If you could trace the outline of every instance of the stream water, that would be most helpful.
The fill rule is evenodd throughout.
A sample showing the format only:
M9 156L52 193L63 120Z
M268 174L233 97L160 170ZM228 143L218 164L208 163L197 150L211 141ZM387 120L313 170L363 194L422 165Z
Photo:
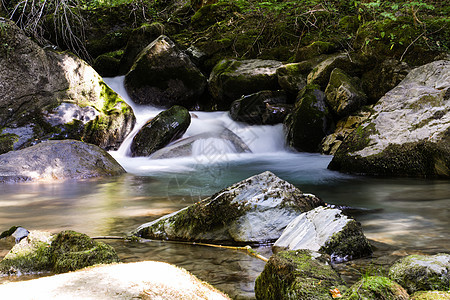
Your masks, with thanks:
M441 180L372 178L346 175L325 169L332 157L323 155L291 152L284 147L281 125L271 126L249 126L232 121L226 112L195 112L192 123L184 137L193 136L202 132L219 131L226 128L238 135L251 149L253 153L235 153L234 147L227 142L214 137L196 141L191 156L166 159L132 158L126 155L131 139L126 140L119 150L111 153L129 173L113 178L55 183L28 183L0 185L0 232L14 225L21 225L30 230L45 230L53 232L70 229L85 233L91 236L108 235L125 235L141 224L187 206L233 183L267 170L299 187L303 192L316 194L328 203L362 208L354 213L354 217L361 223L366 235L376 247L373 260L357 260L339 266L348 282L352 282L368 266L382 269L398 257L414 253L427 253L450 252L450 181ZM234 298L252 298L255 279L265 266L263 262L240 251L157 241L142 243L128 243L120 241L106 241L115 247L124 262L151 260L165 261L182 267L227 293ZM138 127L160 111L154 108L132 105L137 117ZM123 77L106 79L108 84L126 99L126 94L123 88ZM4 256L11 246L0 240L0 258ZM270 245L255 249L266 257L271 255ZM25 278L0 278L0 282Z

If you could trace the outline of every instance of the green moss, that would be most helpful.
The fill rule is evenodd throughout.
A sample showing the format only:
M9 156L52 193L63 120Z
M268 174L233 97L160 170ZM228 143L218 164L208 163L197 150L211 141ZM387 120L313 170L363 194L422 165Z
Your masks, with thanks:
M450 298L450 292L440 291L421 291L415 293L411 296L411 300L449 300Z
M350 300L370 300L374 299L385 300L405 300L409 299L409 297L405 290L399 285L393 281L386 277L376 276L369 276L362 279L356 283L343 295L343 299Z
M335 46L332 43L328 42L318 41L314 41L314 42L307 46L298 50L296 54L295 60L298 61L306 60L311 59L322 54L327 54L331 53L335 50Z
M0 134L0 154L6 153L14 150L14 144L19 140L19 136L15 135L17 134ZM0 132L1 133L1 129Z

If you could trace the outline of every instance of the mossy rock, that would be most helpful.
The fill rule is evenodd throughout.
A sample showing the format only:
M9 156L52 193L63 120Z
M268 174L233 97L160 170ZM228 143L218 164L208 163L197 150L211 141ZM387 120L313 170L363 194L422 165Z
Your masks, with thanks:
M119 72L120 60L123 54L123 50L120 50L116 51L103 54L99 56L94 60L93 67L101 76L106 77L113 77L119 75Z
M223 3L218 3L214 4L206 5L200 8L191 18L191 24L193 28L198 29L206 27L213 25L218 22L228 19L236 12L240 11L239 7L233 3L221 2Z
M296 62L301 61L308 60L323 54L330 54L335 51L336 48L332 43L328 42L319 41L315 41L309 45L298 50L295 55L295 60Z
M0 154L6 153L14 150L14 145L17 141L18 143L19 137L15 134L1 134L1 130L0 133Z
M167 145L171 142L182 137L182 136L186 131L190 124L191 118L189 111L185 108L181 106L174 106L160 113L154 118L147 122L136 135L133 139L130 148L132 156L148 156Z
M321 91L317 85L308 85L299 93L297 102L292 112L285 119L284 124L286 139L288 145L293 148L299 151L316 152L319 150L319 145L323 138L329 133L329 129L331 128L332 120L325 102L325 94Z
M370 300L374 299L381 300L409 300L409 295L400 285L386 277L376 276L370 276L363 278L350 287L343 295L343 299L350 300Z
M417 291L439 290L444 291L448 291L450 284L450 255L442 253L430 256L420 255L412 255L402 258L389 268L389 277L397 282L407 289L411 294Z
M450 292L442 291L417 291L419 292L415 292L411 297L411 300L450 300Z
M328 256L307 250L299 250L295 251L283 251L271 256L263 271L257 278L255 284L255 295L257 299L271 300L286 299L327 300L332 299L330 291L336 288L339 290L345 290L344 284L338 273L333 269L329 263Z

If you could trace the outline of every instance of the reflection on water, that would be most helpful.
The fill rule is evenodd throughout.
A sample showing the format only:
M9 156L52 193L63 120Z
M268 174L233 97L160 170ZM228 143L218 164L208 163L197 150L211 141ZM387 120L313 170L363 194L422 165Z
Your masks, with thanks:
M0 230L4 230L13 225L20 225L32 230L47 230L53 232L70 229L86 233L91 236L106 235L125 235L139 225L189 205L206 195L211 194L223 187L269 168L279 176L295 184L304 192L313 193L332 204L347 205L376 210L356 212L355 218L362 223L366 235L378 244L375 255L380 265L391 263L393 258L411 253L426 253L449 252L450 238L450 182L407 179L384 179L341 176L322 169L326 176L315 176L319 171L283 171L279 164L260 161L249 166L242 162L221 171L221 180L208 184L208 175L198 171L174 174L159 172L155 175L149 174L142 176L128 174L117 178L59 183L32 183L0 185ZM118 241L107 241L115 246L123 262L150 260L165 261L183 267L236 298L253 297L254 280L264 267L263 262L242 252L208 247L155 241L141 244ZM5 256L9 246L0 241L0 256ZM365 260L347 263L347 267L357 269ZM257 249L265 256L270 256L270 247ZM353 280L349 274L347 280Z

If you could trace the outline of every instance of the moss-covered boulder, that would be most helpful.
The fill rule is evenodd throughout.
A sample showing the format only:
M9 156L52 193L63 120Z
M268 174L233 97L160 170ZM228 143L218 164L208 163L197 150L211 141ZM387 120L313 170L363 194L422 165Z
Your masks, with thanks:
M375 103L390 90L396 86L404 79L411 69L407 63L403 62L393 59L388 59L377 65L375 67L362 75L361 80L362 87L364 91L367 96L369 103L373 104Z
M255 293L256 299L267 300L290 299L331 300L332 298L330 291L335 289L344 290L345 288L344 284L338 273L333 269L329 263L327 255L320 254L316 252L307 250L299 250L295 251L283 251L271 256L263 271L257 278L255 284Z
M280 237L273 246L274 251L287 250L294 250L305 249L330 254L332 262L341 262L362 257L372 255L371 247L363 232L360 224L344 215L341 210L332 208L318 207L313 210L303 213L292 221L285 229Z
M133 111L117 94L108 87L94 69L74 55L67 53L59 53L43 49L26 36L13 22L1 18L0 23L2 29L0 37L2 45L6 45L7 51L0 51L0 119L0 140L7 138L8 148L13 140L13 149L17 150L48 139L76 139L95 144L105 149L113 149L118 147L127 134L131 132L135 122Z
M367 97L361 88L359 82L355 79L350 77L342 70L336 67L331 73L329 82L325 90L326 100L329 106L334 113L341 118L349 116L352 113L356 111L362 106L366 104Z
M211 26L218 22L223 20L228 19L234 15L232 14L240 11L239 7L233 3L221 2L223 3L217 3L205 5L200 8L191 18L191 24L194 29L199 29Z
M294 108L284 121L284 126L287 144L291 147L299 151L316 152L319 150L319 145L322 140L329 132L332 123L331 118L325 99L325 94L321 91L317 85L308 85L299 93L297 101Z
M31 231L28 237L16 244L0 263L0 274L11 275L17 275L41 272L50 272L61 273L71 271L93 265L97 264L118 262L119 259L114 249L110 246L103 243L92 240L86 235L72 231L63 231L55 235L45 232Z
M178 47L166 36L162 35L141 51L131 69L125 77L125 87L133 101L139 104L149 104L161 107L170 107L174 105L182 105L188 107L193 106L204 91L206 86L206 79L197 67L193 64L188 55L178 49Z
M118 74L126 74L131 68L135 60L141 51L160 36L165 33L165 29L163 24L159 23L154 23L148 24L146 23L135 29L131 32L125 49L123 55L120 60Z
M241 97L241 98L233 102L230 109L230 115L233 120L244 122L249 124L270 125L282 123L287 114L289 113L293 105L286 104L287 100L286 94L282 91L262 91L257 93Z
M307 84L315 84L319 85L323 89L325 89L329 81L331 73L337 67L353 77L359 73L359 66L346 54L335 54L331 55L321 62L308 74L307 79Z
M430 256L420 255L412 255L402 258L391 266L389 270L389 277L397 282L407 289L411 294L417 291L422 291L435 290L448 291L450 284L450 255L442 253Z
M41 181L80 179L107 176L117 176L125 173L125 170L105 151L97 146L74 140L63 140L61 141L48 141L17 151L13 151L0 155L0 182Z
M277 69L276 73L278 78L278 82L281 88L290 96L296 97L299 91L303 89L306 85L306 78L308 74L312 69L313 65L307 62L303 62L301 63L294 63L286 64L281 67Z
M171 142L182 137L191 123L191 117L188 110L184 107L176 105L160 113L154 118L148 121L133 138L130 148L132 156L148 156L167 145Z
M118 51L109 52L101 55L97 57L94 61L92 66L101 76L106 77L111 77L118 76L119 72L120 62L123 55L123 50L116 50Z
M346 172L378 175L450 177L450 78L450 61L437 61L412 70L399 85L390 91L373 107L371 116L345 139L339 148L329 166L330 169Z
M350 287L344 294L342 299L355 300L370 300L374 299L385 300L409 300L409 295L402 286L386 277L376 276L369 276L363 278Z
M269 242L277 239L290 221L303 212L308 211L324 203L312 194L304 194L291 184L279 178L272 173L267 171L237 183L191 206L151 222L142 225L134 231L135 235L146 238L194 241L203 241L219 243L236 244Z
M449 300L450 298L450 292L440 291L417 291L419 292L415 292L411 297L411 300Z
M335 50L335 46L332 43L328 42L318 41L314 41L314 42L307 46L298 49L295 55L295 60L298 61L302 61L310 59L323 54L330 54Z
M220 110L228 110L232 102L238 99L242 96L251 94L265 90L278 90L279 88L276 72L277 69L282 66L281 62L270 60L258 60L260 59L238 61L233 59L227 59L219 62L213 69L209 78L209 87L211 95L216 103L216 108Z

